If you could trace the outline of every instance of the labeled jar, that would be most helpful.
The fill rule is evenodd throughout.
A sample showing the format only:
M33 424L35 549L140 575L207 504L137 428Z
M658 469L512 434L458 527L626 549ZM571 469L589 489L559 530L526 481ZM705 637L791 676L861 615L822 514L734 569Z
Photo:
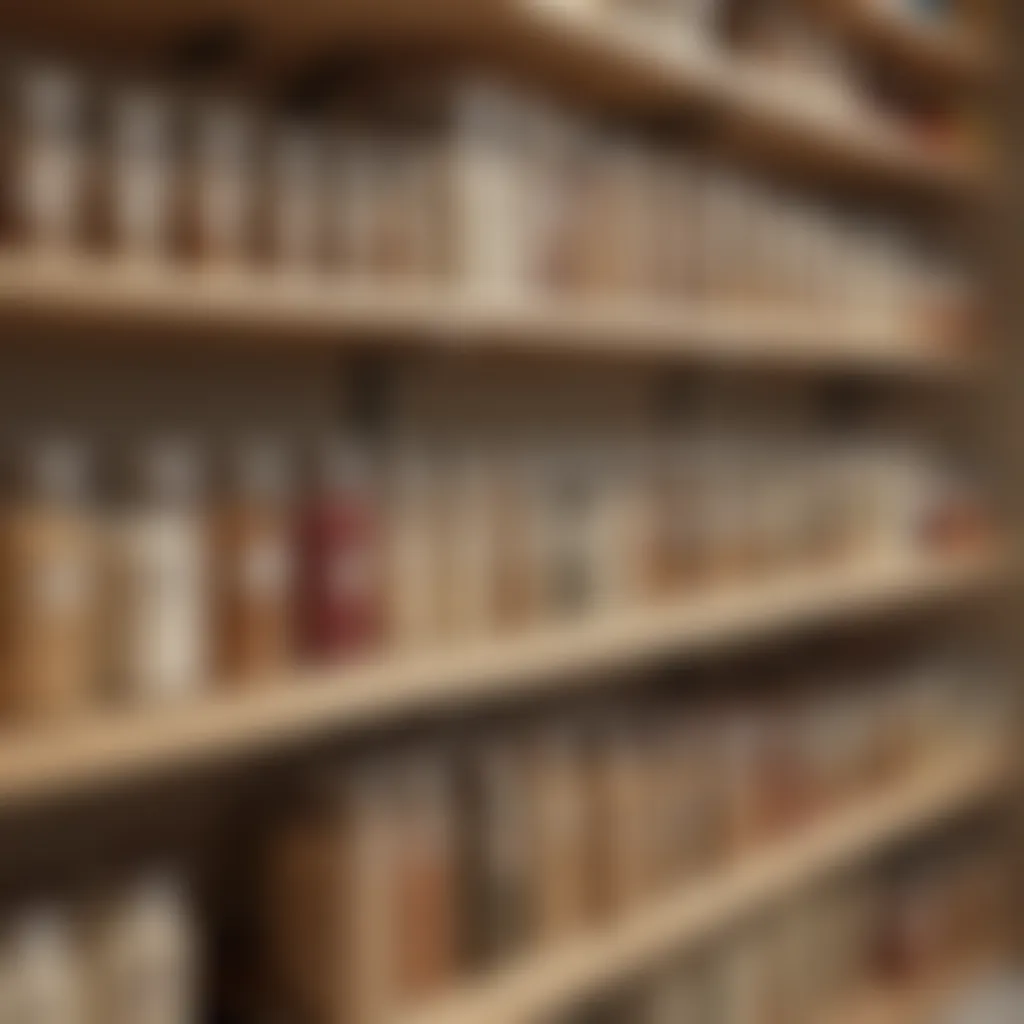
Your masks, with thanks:
M281 453L267 444L253 443L236 452L229 463L213 516L214 608L218 675L242 686L268 680L287 665L291 656L294 619L292 601L293 587L294 535L286 469Z
M428 753L411 760L399 774L400 812L394 878L397 985L402 1006L414 1006L436 996L453 980L458 964L459 944L456 857L450 783L445 767L435 754Z
M397 915L397 864L400 807L394 773L371 764L354 766L341 777L328 780L297 805L270 837L264 891L264 921L267 977L274 1004L280 1006L283 1017L320 1023L387 1021L396 1008L399 991Z
M30 909L19 915L0 937L0 960L8 989L5 995L13 1022L30 1021L34 1024L84 1024L88 1019L83 983L71 924L59 909L41 906Z
M277 130L268 141L268 151L266 155L266 183L263 197L265 222L263 234L265 254L271 266L278 270L290 273L310 272L325 258L326 230L324 224L325 172L323 154L314 132L302 126L288 125Z
M578 933L592 920L595 901L595 880L593 876L593 811L584 738L563 728L554 727L536 741L531 764L532 786L531 799L535 863L531 873L535 887L534 906L539 941L560 943Z
M4 715L16 719L47 720L64 718L83 709L93 696L97 670L97 541L88 500L88 471L83 452L69 443L46 441L28 446L12 458L0 522L0 702Z
M15 65L5 70L0 99L0 190L0 238L41 253L67 253L82 243L87 212L87 184L90 160L87 140L84 92L81 83L72 76L51 67Z
M531 851L529 809L529 784L525 751L509 741L488 742L473 754L469 768L463 808L464 836L462 853L466 883L465 906L469 919L466 947L469 959L474 965L487 966L507 959L524 949L532 934L533 918L531 911Z
M312 477L299 509L297 527L298 542L297 559L298 633L303 654L312 660L328 660L367 652L379 645L382 628L383 576L379 484L368 452L352 444L333 442L324 444L315 455Z
M255 153L253 120L245 110L226 100L213 100L191 106L182 150L180 185L175 220L180 252L186 260L221 267L240 267L250 261L255 240Z
M152 91L126 89L111 96L108 106L107 153L97 170L104 177L101 186L107 221L107 245L121 256L150 261L167 257L172 247L173 192L177 173L172 105Z
M201 507L199 463L190 449L174 442L157 442L143 445L124 465L108 540L108 637L111 683L118 698L132 702L169 702L193 695L200 691L209 667L209 541L205 511Z
M197 939L189 899L183 884L174 876L154 875L139 879L120 891L111 892L92 909L85 932L84 955L91 1019L109 1024L179 1024L196 1019L199 1011L197 992Z

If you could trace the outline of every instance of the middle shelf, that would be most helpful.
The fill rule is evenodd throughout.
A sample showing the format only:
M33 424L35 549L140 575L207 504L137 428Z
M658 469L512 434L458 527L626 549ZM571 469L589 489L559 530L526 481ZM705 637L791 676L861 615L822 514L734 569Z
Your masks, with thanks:
M109 711L76 724L5 736L0 743L0 804L9 809L40 801L285 749L293 745L404 720L411 716L597 684L601 672L670 655L696 655L782 637L792 632L889 614L970 597L999 582L1003 566L997 554L987 552L949 558L925 557L863 561L848 568L773 581L650 610L602 615L513 638L485 641L452 651L428 651L274 679L253 693L224 693L161 709Z

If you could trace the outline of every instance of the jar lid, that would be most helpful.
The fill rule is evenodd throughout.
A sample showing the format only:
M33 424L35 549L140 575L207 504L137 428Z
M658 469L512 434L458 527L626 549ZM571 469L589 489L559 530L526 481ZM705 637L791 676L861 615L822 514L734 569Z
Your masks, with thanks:
M363 493L370 488L373 480L373 460L368 449L354 442L337 439L327 439L316 445L313 454L313 478L318 485L331 491Z
M9 479L15 490L31 495L52 500L70 502L81 500L87 490L88 460L84 447L70 439L51 437L34 440L12 454L9 464Z
M260 499L277 500L286 495L289 483L288 462L286 454L282 446L272 441L261 439L251 439L234 446L228 455L225 473L225 482L230 490L244 496Z
M145 443L136 450L130 462L129 473L130 488L137 497L152 501L172 503L189 502L197 498L200 484L200 474L198 457L192 447L178 440L163 439Z

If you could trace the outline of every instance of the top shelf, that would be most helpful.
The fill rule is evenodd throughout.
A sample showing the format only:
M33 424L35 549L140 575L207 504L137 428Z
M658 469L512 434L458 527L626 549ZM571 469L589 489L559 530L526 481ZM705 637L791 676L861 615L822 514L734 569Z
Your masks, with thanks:
M820 99L820 90L797 87L765 69L744 65L696 38L692 44L577 0L397 0L386 5L368 0L297 0L285 5L276 0L153 0L145 5L119 0L38 0L30 5L16 5L0 14L0 29L9 38L47 49L59 47L103 59L104 66L124 62L147 69L172 67L184 54L229 57L248 81L278 84L348 72L372 56L408 56L409 51L471 54L474 60L507 67L605 108L659 117L695 117L742 158L835 185L915 191L940 198L973 197L984 191L985 174L979 160L929 146L881 120ZM888 39L890 18L861 2L851 23L862 34ZM945 45L903 30L892 37L905 47L945 52Z

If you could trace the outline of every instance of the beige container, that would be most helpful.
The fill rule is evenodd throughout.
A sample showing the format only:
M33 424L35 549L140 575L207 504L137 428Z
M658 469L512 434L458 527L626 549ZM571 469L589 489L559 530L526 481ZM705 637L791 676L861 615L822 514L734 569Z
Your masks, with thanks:
M187 892L181 882L174 877L155 874L135 880L122 890L111 892L93 908L87 919L82 948L91 1019L109 1024L192 1024L199 1014L198 981L198 939Z
M66 254L83 244L87 215L89 161L84 130L84 93L82 84L72 76L54 67L12 64L0 70L0 240L43 254Z
M120 699L131 702L168 703L195 695L206 683L210 667L209 551L207 523L199 502L198 464L189 449L166 441L140 448L126 473L125 497L113 516L107 540L106 564L108 654L112 689Z
M3 1001L12 1021L31 1021L35 1024L86 1024L89 1020L82 976L72 926L60 909L38 906L18 916L0 936L0 984L4 984Z
M62 442L42 442L15 457L0 520L0 706L7 718L39 720L60 719L81 710L93 699L97 675L97 539L86 499L86 467L81 451Z
M398 1004L400 989L396 872L401 808L392 776L379 768L359 768L318 795L312 806L298 812L280 826L270 843L265 897L268 985L281 1012L315 1024L364 1024L388 1020Z

